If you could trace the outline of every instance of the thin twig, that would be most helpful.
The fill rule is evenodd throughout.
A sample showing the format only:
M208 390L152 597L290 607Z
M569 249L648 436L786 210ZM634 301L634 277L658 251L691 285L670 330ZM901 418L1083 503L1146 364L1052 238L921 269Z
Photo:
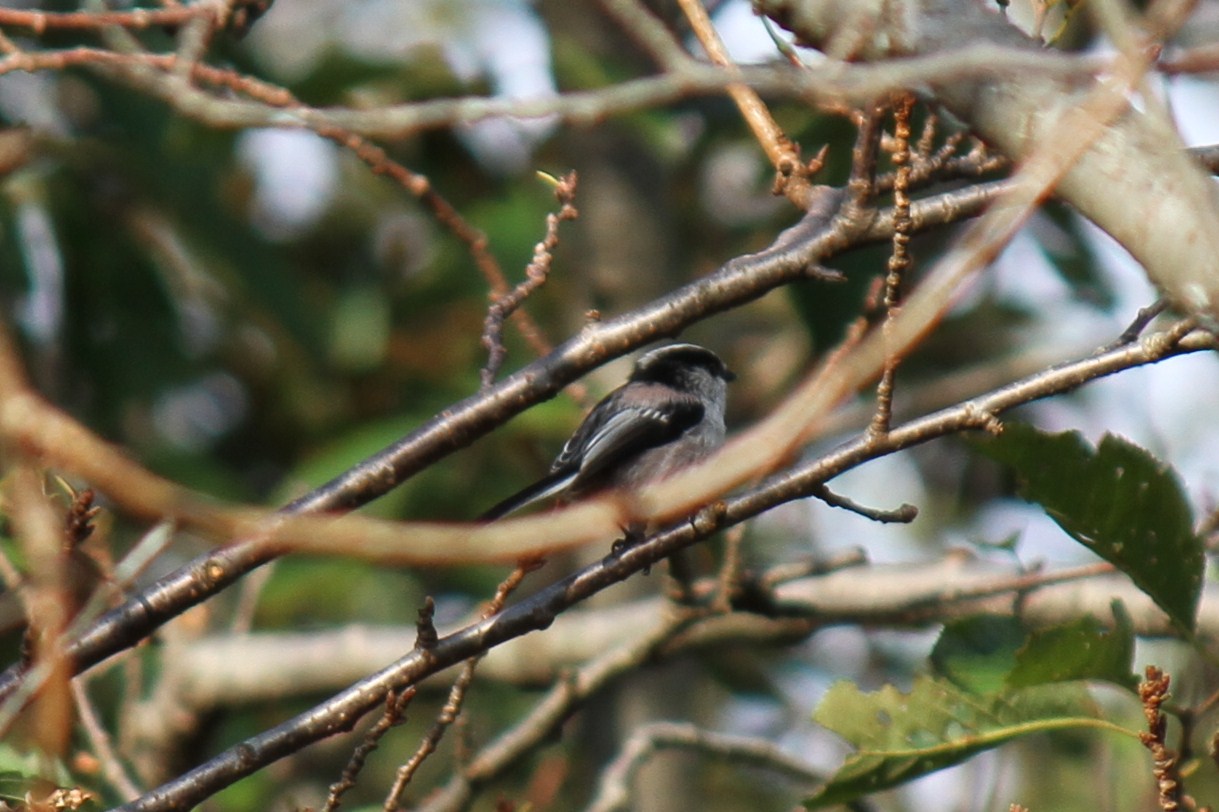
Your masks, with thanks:
M771 115L758 93L744 83L728 84L727 91L776 171L776 190L788 196L799 208L806 209L812 177L824 162L824 151L808 165L801 163L799 149L785 134ZM726 69L729 75L739 75L739 69L732 61L701 0L678 0L679 5L690 24L695 35L713 63Z
M975 142L974 147L964 155L955 154L955 146L961 134L954 134L941 149L929 157L915 161L911 167L909 186L911 190L928 187L934 184L957 180L976 180L1011 167L1011 162L1004 156L989 152L982 142ZM896 173L884 173L876 179L876 192L891 191L896 180Z
M136 30L143 30L155 27L176 27L200 17L214 17L215 5L204 3L197 3L192 5L169 9L136 9L126 12L59 12L29 11L0 8L0 26L10 26L28 29L36 36L41 36L50 30L99 30L115 26Z
M453 776L442 790L420 808L420 812L452 812L464 808L477 790L512 768L519 758L550 738L562 723L587 699L615 679L651 658L657 650L690 625L699 615L693 612L674 612L651 632L631 640L622 646L608 651L557 682L527 715L485 747L463 770Z
M496 297L508 295L509 287L498 261L490 251L486 235L468 222L447 199L436 191L428 178L391 159L383 149L363 136L342 126L330 123L321 123L311 128L319 135L349 150L376 174L388 177L430 209L437 222L463 244ZM96 64L148 68L175 75L185 63L176 55L137 53L122 54L86 48L78 48L53 54L20 54L21 70L35 69L48 57L56 57L45 67L63 69L75 64ZM298 107L301 103L287 89L234 71L193 62L182 81L204 83L229 90L277 109ZM523 337L537 355L546 355L552 347L541 329L525 311L518 310L513 316L514 322Z
M146 56L89 48L23 54L20 58L0 59L0 73L61 69L66 55L68 64L108 64L116 70L110 75L165 101L181 114L219 128L296 126L316 129L330 124L370 137L399 138L428 129L445 128L503 116L536 118L554 115L577 126L596 122L606 117L695 97L722 94L730 84L742 82L761 92L833 102L862 104L915 84L1013 75L1078 77L1109 69L1110 60L979 44L945 54L905 59L898 64L813 66L795 70L787 66L741 67L739 79L725 74L723 68L693 63L681 72L630 80L602 89L523 99L499 97L466 97L415 102L372 109L293 106L289 116L259 103L211 94L161 75L136 75L130 68L149 61Z
M83 728L98 759L103 775L124 800L129 800L139 797L142 791L129 774L103 725L89 696L82 678L71 681L74 703Z
M724 548L722 561L716 575L712 604L713 609L722 614L730 611L734 597L738 593L743 564L741 552L745 536L745 525L738 525L724 534Z
M574 220L580 215L574 204L577 185L577 173L573 170L555 184L555 196L560 204L560 210L546 216L546 232L542 241L535 245L533 257L525 271L525 279L510 291L494 297L485 317L481 342L488 353L488 362L481 372L482 390L486 391L492 386L507 355L502 336L504 320L516 313L521 312L520 308L527 298L544 285L548 279L553 259L553 251L559 242L558 229L561 222Z
M458 720L468 691L473 681L478 664L484 655L480 654L468 659L450 690L448 698L432 726L408 761L399 768L393 784L384 801L383 808L386 812L394 812L399 806L402 795L420 766L437 748L446 731ZM496 593L483 612L484 618L489 618L500 612L508 598L520 585L526 576L541 565L541 561L531 561L520 564L498 587ZM430 626L430 613L427 620Z
M833 492L827 486L823 485L814 491L812 495L829 505L847 510L874 521L882 523L910 523L918 516L918 507L904 503L899 508L890 510L871 508L861 505L848 498Z
M914 104L913 94L905 94L897 100L895 108L895 148L890 159L896 167L894 187L894 229L891 254L888 260L883 296L884 322L881 329L888 343L901 294L902 282L912 263L909 248L913 227L910 215L911 202L909 192L912 159L910 143L910 121ZM890 429L896 372L900 357L886 349L884 365L876 392L876 411L868 432L875 436L883 436Z
M851 154L851 168L847 186L847 198L843 207L857 213L866 209L875 191L874 187L878 154L882 135L883 107L873 106L856 113L855 120L858 130Z
M1140 741L1151 752L1153 760L1153 773L1156 780L1159 808L1164 812L1177 812L1181 809L1182 787L1177 754L1167 745L1166 738L1167 719L1160 709L1169 695L1170 677L1155 666L1149 665L1146 669L1144 681L1139 684L1139 692L1148 726L1148 730L1139 734Z
M380 741L389 730L403 722L405 710L418 691L413 685L399 692L389 692L386 696L384 711L352 753L339 780L330 786L326 803L323 807L323 812L333 812L341 806L341 799L344 794L355 786L368 757L379 745Z
M465 661L460 674L451 688L446 702L429 730L411 757L398 769L393 783L383 803L384 812L394 812L400 807L401 797L420 766L434 753L445 733L459 717L467 693L473 681L479 657Z
M1167 311L1171 303L1165 298L1161 297L1149 306L1140 309L1131 323L1108 348L1114 348L1137 341L1139 337L1154 320L1158 316Z

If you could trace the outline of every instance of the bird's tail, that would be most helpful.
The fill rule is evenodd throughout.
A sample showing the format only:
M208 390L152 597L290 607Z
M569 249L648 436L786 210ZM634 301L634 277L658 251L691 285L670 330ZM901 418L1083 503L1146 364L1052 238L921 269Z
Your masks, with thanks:
M530 486L501 501L478 517L478 521L494 521L534 503L560 493L567 488L575 477L576 472L566 471L553 472Z

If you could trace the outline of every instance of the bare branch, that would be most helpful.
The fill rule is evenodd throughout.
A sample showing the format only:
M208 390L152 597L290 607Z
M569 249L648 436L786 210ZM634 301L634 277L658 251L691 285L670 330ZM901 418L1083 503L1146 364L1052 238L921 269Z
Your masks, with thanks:
M503 322L518 312L526 299L546 283L553 259L552 252L558 244L558 228L561 222L574 220L580 215L574 204L578 176L572 171L556 184L555 195L560 204L559 212L548 215L546 219L546 233L542 241L535 246L534 255L525 272L525 279L510 291L498 294L488 310L484 323L482 343L489 353L488 363L481 373L482 386L484 391L492 385L506 357L507 351L502 342Z
M1146 48L1121 54L1111 66L1111 78L1105 81L1076 76L1009 74L1004 78L978 77L931 84L935 97L988 141L1014 159L1058 164L1055 191L1119 241L1143 265L1151 279L1188 311L1219 317L1219 233L1212 225L1219 220L1219 193L1187 157L1180 137L1164 117L1132 109L1129 99L1153 64L1154 52ZM860 4L852 0L810 3L793 0L758 0L757 8L794 28L801 39L835 56L884 62L895 55L925 57L956 52L965 44L983 41L1017 49L1040 50L1040 46L981 5L941 0L904 0L890 4ZM1157 31L1162 27L1149 19L1148 30Z
M259 103L214 95L194 87L161 70L148 68L167 64L173 56L154 54L121 54L102 49L84 48L13 54L0 60L0 75L14 71L61 70L70 66L95 65L113 77L164 101L185 116L219 128L281 127L319 129L332 125L372 138L401 138L409 134L500 117L541 118L555 116L576 126L588 126L606 117L676 102L693 96L722 94L730 84L741 82L760 92L839 105L868 103L888 93L925 82L934 83L1012 75L1060 75L1091 74L1106 69L1108 60L1043 53L983 44L928 57L905 59L901 64L857 65L833 62L798 70L787 67L741 67L739 77L727 76L721 68L693 63L678 72L624 82L607 88L534 99L468 97L395 105L369 110L299 106L274 111Z
M949 433L984 424L997 414L1034 399L1069 390L1098 377L1182 353L1214 348L1213 338L1208 333L1196 333L1180 341L1146 339L1138 344L1105 352L1042 373L966 403L893 429L881 443L869 438L850 443L821 458L794 467L745 494L725 501L719 510L706 512L693 521L683 522L617 554L613 554L494 616L443 638L426 656L416 651L339 694L317 708L249 740L122 808L129 812L195 804L234 781L312 742L337 732L381 701L386 692L416 683L424 677L530 631L548 627L565 609L727 526L735 524L782 503L809 495L818 485L863 461Z
M416 688L412 686L400 692L390 692L386 695L384 711L353 752L339 780L330 786L323 812L333 812L339 808L342 796L356 785L357 779L365 764L369 755L378 747L381 739L394 727L401 724L406 709L416 694Z

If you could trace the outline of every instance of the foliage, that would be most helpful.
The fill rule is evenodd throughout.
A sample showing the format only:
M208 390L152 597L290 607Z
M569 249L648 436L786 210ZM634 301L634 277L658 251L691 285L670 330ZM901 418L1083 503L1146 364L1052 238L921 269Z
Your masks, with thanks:
M1128 132L1156 112L1104 106L1103 89L1128 80L1121 103L1149 90L1141 69L1200 73L1213 56L1130 69L1131 53L1077 60L1066 45L1095 35L1085 14L1033 22L1063 40L1056 55L993 14L915 27L927 41L907 42L878 19L821 40L787 1L708 3L740 69L725 72L702 4L465 0L76 4L54 0L0 12L0 666L0 805L38 809L35 794L98 809L142 797L143 808L324 808L476 809L665 809L916 808L921 779L995 750L1011 780L947 777L980 808L1149 809L1165 786L1214 806L1219 772L1198 756L1215 727L1211 641L1219 630L1204 572L1215 543L1214 465L1219 445L1206 404L1219 397L1207 286L1166 281L1159 266L1210 267L1169 257L1162 240L1207 249L1186 215L1210 220L1188 191L1204 174L1197 162L1130 193L1125 170L1077 182L1095 138L1132 175L1184 151L1164 132ZM588 406L623 379L627 355L674 336L713 347L739 375L730 393L730 448L695 486L706 509L627 544L548 547L569 525L462 525L545 470ZM1036 110L1006 132L1034 134L1028 148L989 131L1028 91ZM1078 190L1096 188L1147 233L1135 242ZM1136 37L1169 53L1173 35L1154 3ZM1151 278L1114 263L1092 223L1121 240ZM1039 129L1084 111L1106 136ZM509 542L535 545L514 570L493 554ZM259 550L281 521L299 536ZM1168 683L1134 674L1157 662L1173 674ZM646 500L616 500L618 525ZM1161 234L1164 211L1176 211L1180 235ZM1165 290L1176 296L1127 325ZM921 15L941 1L898 2ZM1193 156L1219 170L1215 149ZM403 548L431 563L406 567Z
M1006 426L1002 434L982 446L988 454L1012 466L1022 479L1021 495L1043 506L1051 517L1074 538L1130 576L1182 629L1192 632L1201 591L1205 561L1203 541L1194 530L1194 515L1178 478L1170 468L1143 449L1119 437L1107 433L1095 451L1089 447L1077 431L1051 435L1017 424Z
M1106 721L1085 688L1083 680L1107 680L1131 689L1134 635L1130 619L1119 602L1114 604L1115 629L1103 628L1090 616L1053 628L1023 632L1018 621L1009 617L978 615L948 625L938 639L930 658L937 675L917 677L911 690L906 693L890 685L868 693L849 681L837 682L822 699L814 719L846 740L856 749L828 783L806 802L810 809L848 802L961 762L982 751L995 748L1015 738L1071 728L1101 728L1137 737L1137 732Z

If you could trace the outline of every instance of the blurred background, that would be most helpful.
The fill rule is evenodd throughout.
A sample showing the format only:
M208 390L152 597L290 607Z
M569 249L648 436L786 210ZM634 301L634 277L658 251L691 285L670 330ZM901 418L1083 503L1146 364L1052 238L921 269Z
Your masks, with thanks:
M303 130L217 130L183 117L158 100L85 69L0 74L0 304L39 392L155 471L216 497L278 507L478 390L488 286L467 250L418 200L333 143ZM512 285L520 279L556 201L538 173L579 172L578 220L563 226L550 281L526 305L553 344L573 335L594 311L611 318L768 243L799 214L770 193L772 170L727 98L696 98L575 128L547 120L493 120L380 144L435 189L484 234ZM468 94L526 98L606 85L656 69L594 4L541 0L280 0L242 37L215 42L208 61L281 84L308 104L370 107ZM1050 203L900 371L898 415L946 405L1113 340L1155 293L1121 250L1062 206ZM524 796L546 771L564 776L551 809L576 808L587 800L586 785L619 744L629 704L649 696L643 719L674 703L710 727L762 734L826 769L838 763L843 748L809 721L812 708L831 681L846 676L866 687L912 679L936 632L893 631L830 629L793 648L717 652L634 675L573 723L563 759L547 750L503 791ZM911 526L880 525L815 502L787 505L749 526L745 550L753 567L862 547L874 562L930 562L954 546L1025 563L1094 561L1036 508L1013 498L1011 482L956 441L943 441L869 464L832 483L837 491L875 507L917 504L921 518ZM410 627L425 594L438 598L440 625L457 621L490 595L502 569L411 572L349 561L286 559L257 581L204 606L185 635L227 628L311 630L353 623ZM889 251L880 246L840 257L846 284L799 283L699 325L682 337L715 348L741 376L731 395L730 428L761 418L857 318ZM1201 355L1127 373L1026 410L1024 417L1046 429L1122 433L1175 465L1199 510L1214 508L1219 487L1219 436L1210 425L1219 393L1219 365ZM622 378L626 360L588 376L586 398L560 396L422 473L366 509L389 518L465 521L544 471L587 406ZM889 809L1006 809L1009 796L1035 809L1075 809L1096 800L1089 777L1100 758L1115 785L1108 809L1144 809L1145 794L1122 796L1120 767L1142 758L1138 749L1083 736L1057 739L1052 753L1022 744L1007 762L993 753L883 798ZM351 745L341 739L241 783L210 804L216 809L316 807ZM698 798L672 799L666 809L788 809L801 792L753 773L705 768ZM854 129L844 117L777 100L772 112L806 158L830 145L822 183L845 181ZM217 709L164 764L196 762L322 697L297 697L281 705ZM1219 82L1199 75L1159 83L1191 144L1219 143ZM744 0L708 4L735 60L779 60L775 43ZM473 694L469 735L478 740L514 719L537 698L512 686L489 684ZM107 513L94 543L118 558L144 530ZM430 720L420 711L369 769L386 776ZM117 717L131 674L114 668L94 680L100 701ZM31 50L93 42L93 34L10 32L14 42ZM927 268L954 234L949 228L915 239L917 267ZM1079 14L1061 38L1067 48L1106 49ZM824 451L865 425L867 413L847 407L838 437L810 451ZM203 550L199 542L181 537L153 575ZM532 352L510 325L507 372L532 360ZM652 2L653 9L698 52L675 5ZM1187 33L1214 32L1217 4L1209 1ZM659 591L654 578L635 580L607 598ZM150 50L173 50L173 31L141 34ZM2 7L74 11L74 3L4 3ZM666 755L658 772L693 769L694 760ZM17 660L21 634L9 624L5 662ZM422 772L416 798L444 773L437 765ZM711 544L699 564L713 567L719 546Z

